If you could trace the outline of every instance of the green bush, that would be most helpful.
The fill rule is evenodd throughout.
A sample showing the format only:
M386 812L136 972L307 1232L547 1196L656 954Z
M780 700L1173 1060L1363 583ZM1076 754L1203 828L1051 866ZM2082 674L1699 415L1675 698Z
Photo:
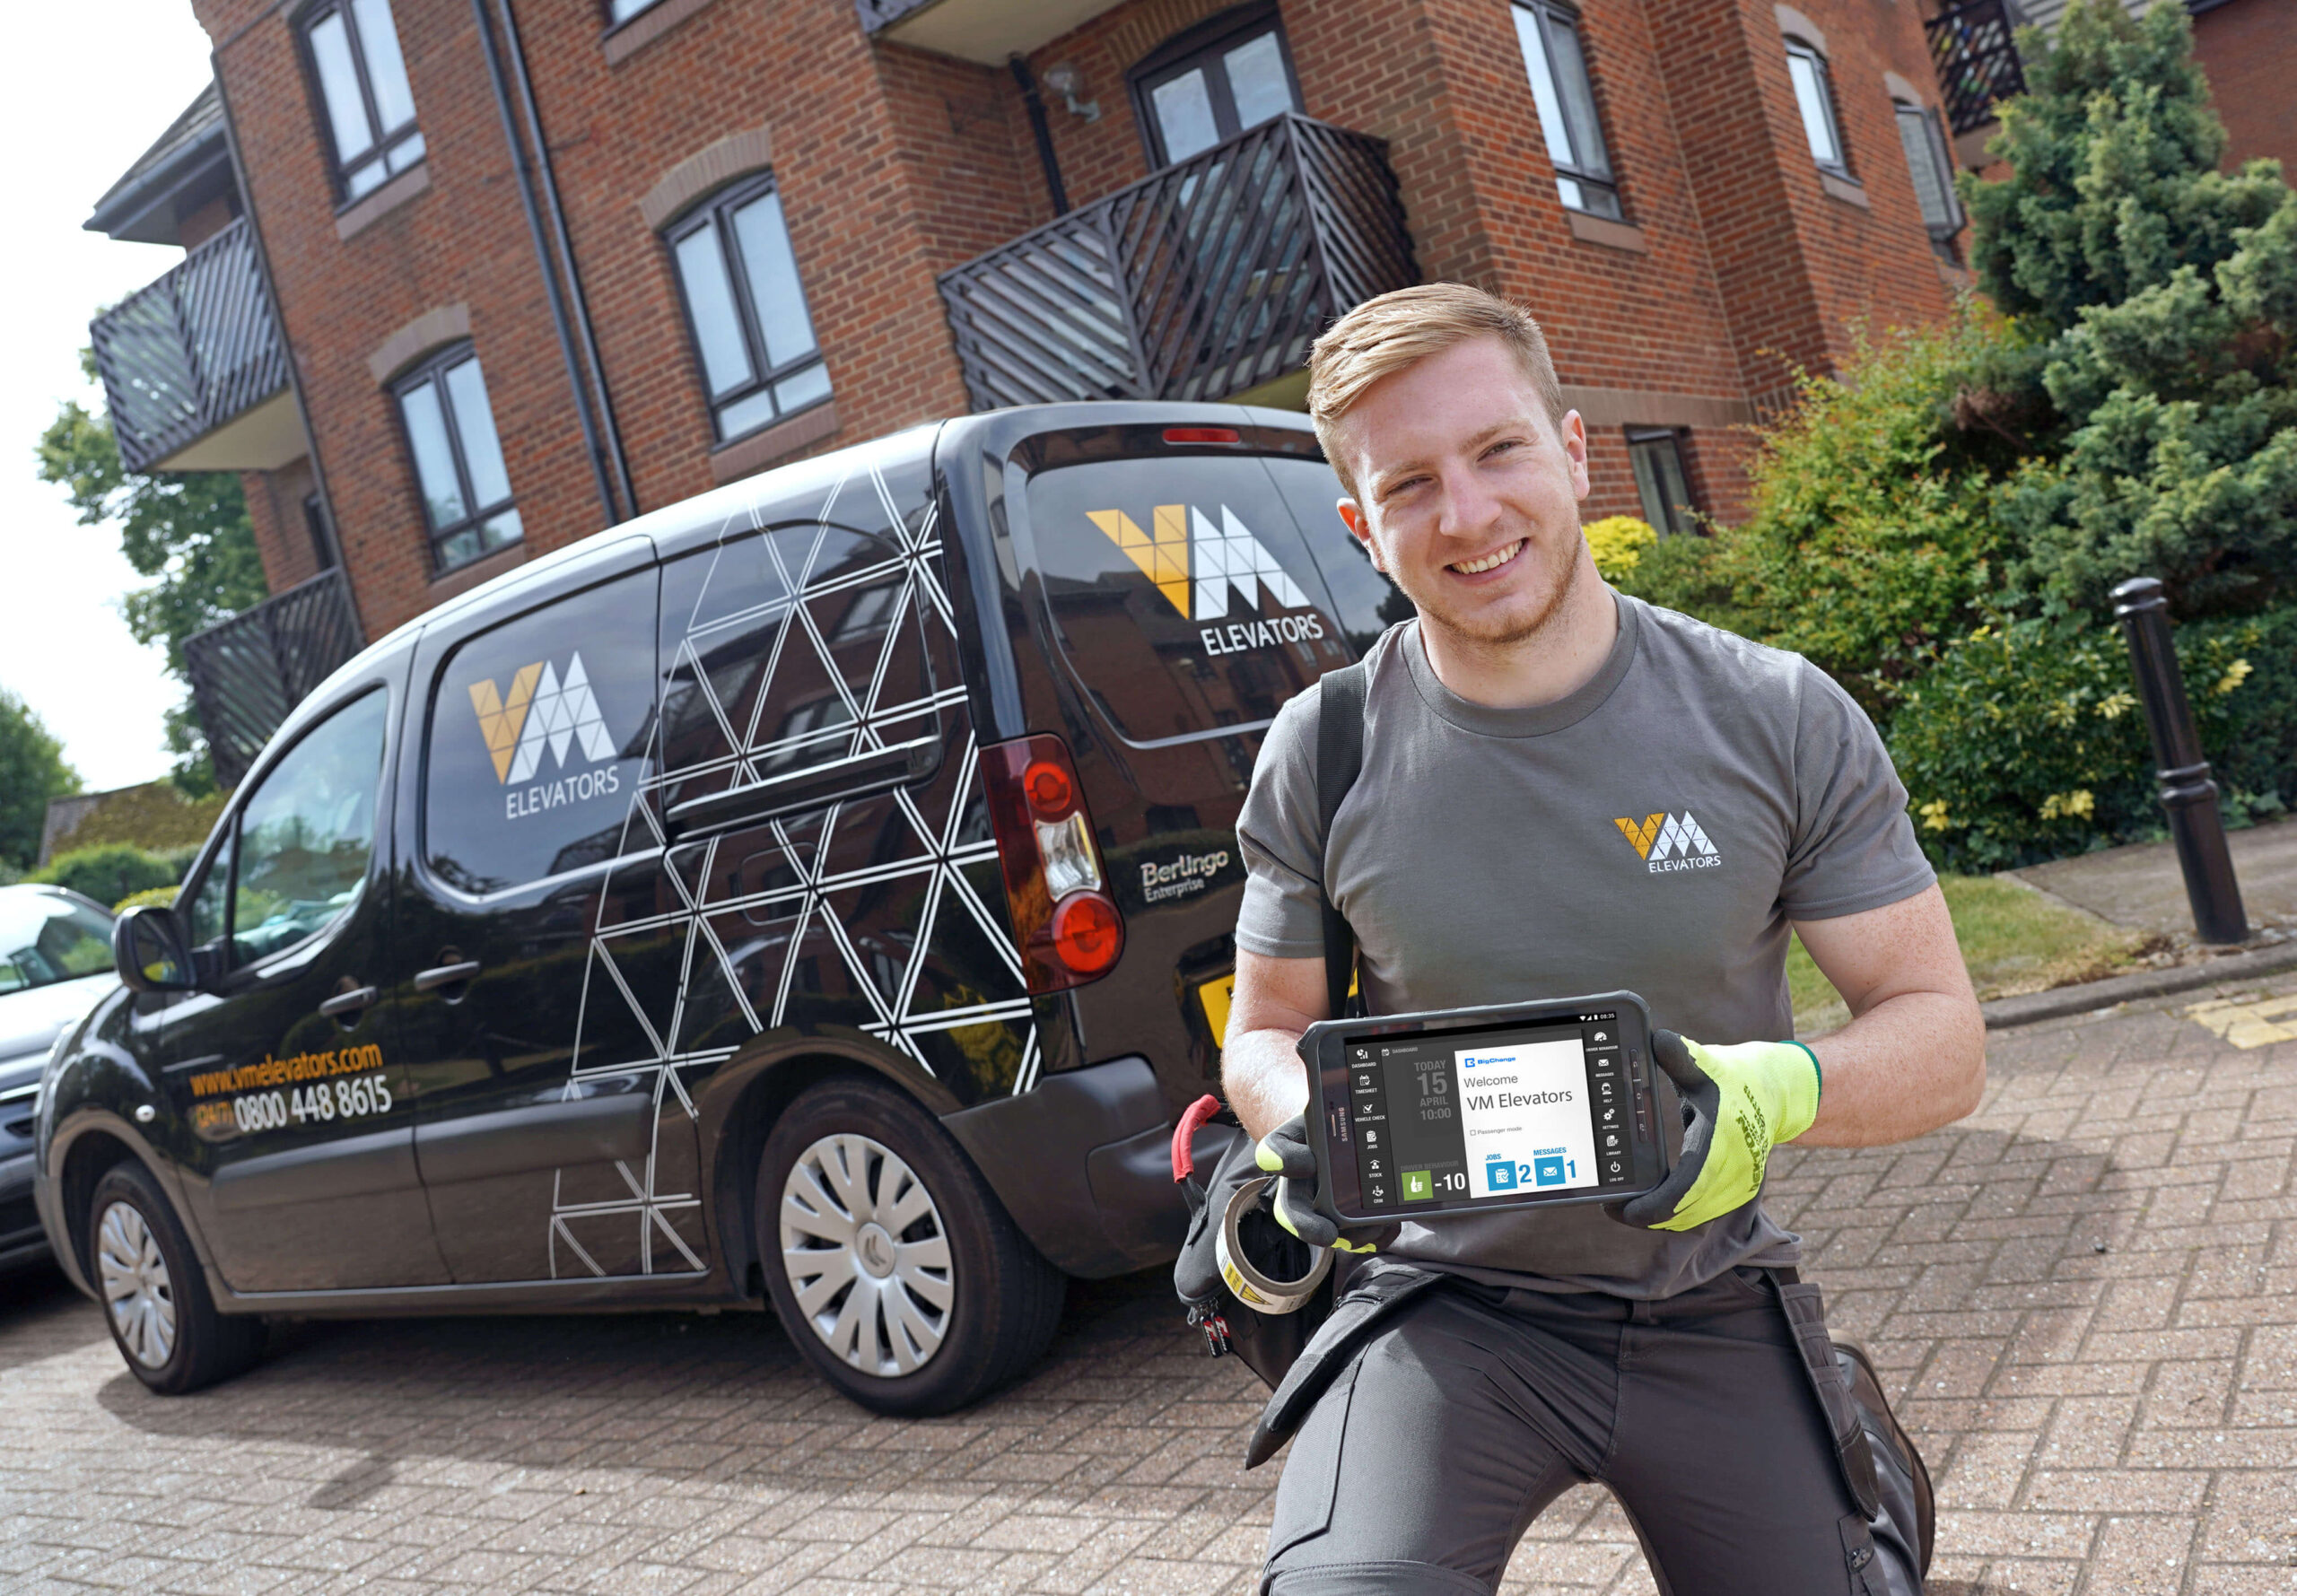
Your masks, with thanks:
M1954 870L1994 870L2153 836L2162 829L2148 733L2135 694L2127 650L2118 626L2028 619L1985 626L1932 653L1933 663L1906 695L1891 728L1890 751L1911 798L1917 835L1935 863ZM2297 796L2297 609L2242 620L2180 626L2176 642L2190 702L2233 821L2277 811Z
M168 859L128 844L109 844L64 852L29 878L63 886L108 905L155 888L174 886L179 881L182 867Z
M1795 411L1764 435L1749 468L1752 492L1748 519L1700 538L1664 539L1620 580L1624 589L1807 657L1844 684L1877 719L1885 719L1929 646L1972 627L2008 548L1992 510L1994 479L2014 466L2015 449L1997 405L1964 398L1974 392L1991 397L2003 371L2031 361L2010 329L1976 306L1966 306L1945 326L1862 342L1838 378L1801 377Z

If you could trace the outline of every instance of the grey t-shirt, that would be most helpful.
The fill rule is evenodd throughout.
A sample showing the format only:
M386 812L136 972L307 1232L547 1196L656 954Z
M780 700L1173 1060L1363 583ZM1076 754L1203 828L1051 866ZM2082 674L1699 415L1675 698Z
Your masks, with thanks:
M1792 1037L1793 1016L1784 970L1791 920L1839 917L1901 901L1933 883L1906 815L1907 796L1869 720L1840 687L1807 661L1621 595L1616 644L1594 678L1560 702L1528 709L1492 709L1445 689L1427 660L1415 620L1391 628L1370 650L1362 771L1335 817L1329 849L1319 833L1314 772L1319 695L1311 690L1286 702L1267 735L1237 829L1248 876L1236 936L1240 947L1269 957L1322 958L1318 875L1359 939L1363 992L1373 1014L1540 999L1627 988L1646 999L1656 1025L1714 1044ZM1684 1234L1633 1229L1586 1204L1406 1224L1388 1255L1446 1267L1498 1285L1664 1298L1743 1264L1792 1264L1796 1242L1755 1203Z

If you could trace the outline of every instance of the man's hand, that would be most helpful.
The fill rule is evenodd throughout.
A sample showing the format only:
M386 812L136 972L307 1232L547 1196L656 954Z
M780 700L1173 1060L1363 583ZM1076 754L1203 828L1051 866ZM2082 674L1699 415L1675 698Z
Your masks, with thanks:
M1660 1029L1652 1033L1653 1059L1675 1083L1689 1117L1680 1161L1659 1188L1626 1204L1621 1216L1628 1223L1662 1230L1685 1231L1742 1208L1760 1194L1771 1147L1808 1130L1818 1112L1821 1082L1818 1060L1810 1049L1797 1042L1751 1042L1710 1048Z
M1354 1242L1343 1238L1337 1225L1314 1207L1320 1178L1307 1135L1304 1115L1297 1115L1260 1139L1254 1151L1258 1168L1279 1176L1271 1208L1279 1225L1309 1246L1369 1254L1377 1251L1377 1243L1369 1239ZM1358 1235L1376 1236L1379 1232L1358 1232ZM1392 1238L1394 1227L1385 1227Z

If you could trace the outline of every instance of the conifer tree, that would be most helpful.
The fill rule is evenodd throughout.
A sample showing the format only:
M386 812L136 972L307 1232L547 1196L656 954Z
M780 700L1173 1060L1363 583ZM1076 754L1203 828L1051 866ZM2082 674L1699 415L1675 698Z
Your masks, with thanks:
M2013 480L1999 509L2006 529L2025 552L2013 570L2013 597L2038 600L2048 614L2093 613L2117 581L2143 573L2161 576L2181 614L2242 612L2297 599L2297 203L2275 161L2252 161L2232 175L2217 170L2226 139L2191 51L2191 23L2183 7L2162 1L2135 21L2113 0L2074 0L2053 45L2025 32L2030 93L2002 107L2004 130L1990 148L2013 167L2004 182L1962 181L1982 286L2041 353L2040 382L2068 429L2057 459L2035 459Z

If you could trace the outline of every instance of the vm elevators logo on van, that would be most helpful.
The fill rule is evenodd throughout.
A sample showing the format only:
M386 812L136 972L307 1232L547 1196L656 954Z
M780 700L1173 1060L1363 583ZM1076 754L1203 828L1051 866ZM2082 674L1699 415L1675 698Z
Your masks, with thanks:
M579 651L572 655L563 676L549 660L523 666L513 674L507 693L490 677L469 687L473 708L499 781L511 789L505 793L505 818L515 821L559 806L618 792L619 771L611 762L603 771L568 769L574 764L613 761L616 750ZM555 780L537 781L546 751L559 774Z
M1257 590L1262 613L1277 607L1307 608L1310 600L1240 518L1224 504L1217 522L1203 510L1183 503L1155 506L1148 532L1122 510L1087 510L1087 517L1150 580L1182 617L1201 622L1220 619L1226 625L1200 627L1200 637L1208 654L1231 653L1325 637L1324 621L1312 610L1306 615L1228 620L1231 585L1248 597Z
M1640 823L1626 816L1613 821L1653 875L1718 867L1721 862L1717 850L1688 810L1679 815L1664 812L1647 815Z

